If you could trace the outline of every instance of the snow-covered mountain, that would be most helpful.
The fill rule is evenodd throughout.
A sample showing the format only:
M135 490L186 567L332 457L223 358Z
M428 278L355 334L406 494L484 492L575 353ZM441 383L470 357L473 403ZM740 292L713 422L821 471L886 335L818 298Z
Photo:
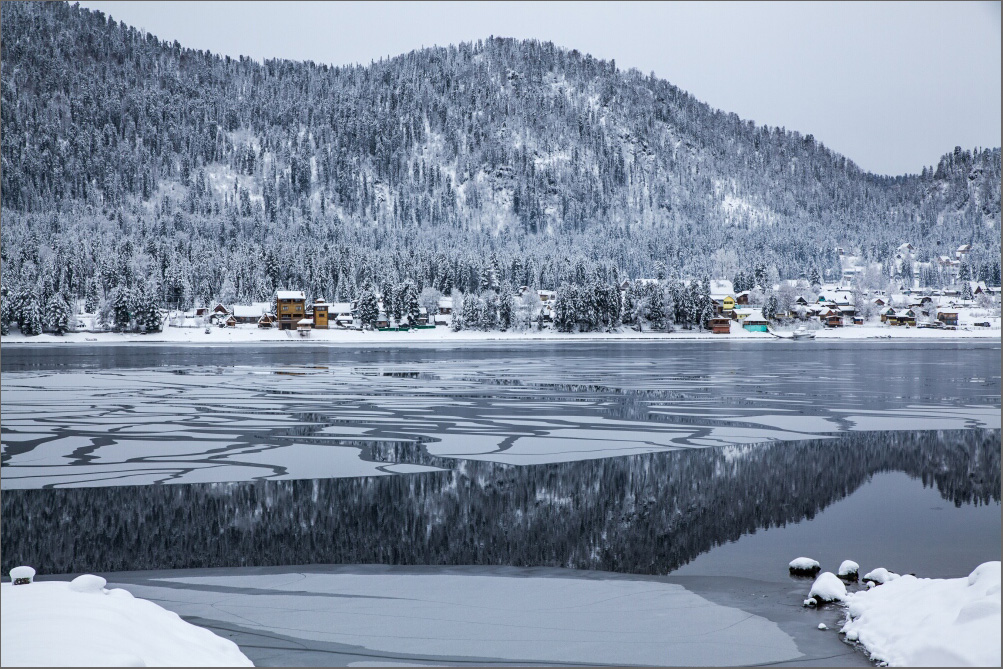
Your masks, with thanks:
M500 266L504 281L550 288L584 270L610 280L627 275L732 276L737 269L774 265L782 277L839 271L837 245L870 261L889 262L900 243L910 241L920 261L969 242L974 272L999 276L1000 212L1000 149L954 150L920 174L892 177L868 174L809 135L761 126L710 107L669 83L547 42L491 38L457 46L424 49L365 66L333 67L308 62L236 60L166 42L69 3L12 3L2 4L0 148L2 175L4 286L50 281L38 290L83 297L91 280L108 287L143 279L186 286L190 301L218 298L265 299L277 286L296 287L327 296L350 297L365 278L477 290L487 262Z

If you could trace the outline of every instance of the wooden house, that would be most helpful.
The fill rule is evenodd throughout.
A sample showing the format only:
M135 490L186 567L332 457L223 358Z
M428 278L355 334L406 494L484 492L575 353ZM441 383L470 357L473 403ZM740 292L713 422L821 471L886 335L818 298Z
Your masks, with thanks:
M330 304L326 302L323 298L317 298L312 306L313 329L329 329Z
M889 307L883 310L880 314L880 318L881 322L892 322L896 317L896 311L893 307Z
M939 311L937 314L937 319L946 325L954 326L958 326L958 312L954 311Z
M892 325L897 325L916 326L916 313L911 309L901 309L895 311L887 316L887 322Z
M556 291L550 290L538 290L538 295L541 301L545 305L551 305L555 303L556 299Z
M232 315L238 324L256 324L265 311L261 305L232 305Z
M730 331L732 319L728 317L719 317L710 319L710 327L713 334L730 334Z
M275 318L270 314L265 313L261 315L257 322L258 328L271 328L275 322Z
M235 327L238 323L236 318L232 314L226 317L224 322L227 327Z
M301 291L287 291L277 291L276 296L277 311L276 318L279 329L291 330L296 328L299 321L305 318L306 314L305 303L305 294Z
M448 315L452 314L453 308L453 302L452 297L441 297L438 301L438 313L441 315Z
M838 312L834 312L830 311L822 320L822 321L826 327L834 328L837 327L843 327L843 316Z
M749 291L742 291L735 296L735 305L747 306L749 303Z

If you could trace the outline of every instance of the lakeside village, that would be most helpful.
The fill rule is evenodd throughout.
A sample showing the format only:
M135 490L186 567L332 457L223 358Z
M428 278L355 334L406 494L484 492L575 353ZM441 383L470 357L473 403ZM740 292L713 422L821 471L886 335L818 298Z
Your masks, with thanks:
M28 308L10 309L3 333L9 337L10 326L16 325L22 335L81 333L152 333L177 334L190 341L193 332L213 333L215 329L244 330L243 340L254 340L253 330L291 331L308 338L313 331L347 330L381 332L401 332L421 330L531 332L702 332L724 335L759 333L814 337L815 330L861 329L860 335L831 333L835 336L860 336L879 328L1000 331L1000 287L969 279L963 268L967 245L959 248L954 257L940 257L941 264L955 271L951 284L942 288L921 287L918 271L909 288L891 283L884 289L860 289L862 268L840 252L844 270L839 282L822 283L818 277L770 282L764 273L738 274L734 280L673 280L642 278L609 285L600 282L563 284L557 289L488 287L479 293L464 294L455 290L448 297L428 286L420 291L412 279L378 288L368 280L353 301L328 302L321 296L308 296L304 290L277 290L272 301L207 305L185 310L165 310L147 300L131 303L121 297L88 314L84 299L39 314ZM900 255L909 253L911 246L902 244Z
M864 324L869 320L888 325L953 330L962 322L959 318L963 312L975 312L975 318L985 314L985 322L965 318L965 325L990 328L990 313L998 320L1000 288L973 281L957 288L940 291L909 290L889 295L866 295L867 304L860 307L855 303L861 296L851 289L836 285L822 286L818 293L797 294L789 305L779 306L776 294L798 288L796 281L774 285L774 293L764 306L749 300L760 290L734 292L731 280L710 281L710 303L713 313L692 326L718 334L730 334L734 328L752 332L768 332L773 326L798 322L828 329ZM302 337L317 329L368 329L382 331L406 331L412 329L433 329L438 326L456 329L462 320L472 329L488 329L481 322L487 309L468 309L467 317L454 313L454 303L463 296L436 297L434 302L408 311L406 295L394 309L383 294L377 292L369 316L362 301L328 303L321 297L310 302L303 291L277 291L275 301L196 308L188 312L173 312L167 316L167 326L196 328L253 326L297 331ZM553 328L572 332L574 328L562 327L561 291L530 289L524 285L512 298L516 302L540 303L531 327L538 329ZM631 282L625 281L620 288L621 303L630 302ZM658 287L659 281L652 279L640 279L638 293L645 294L645 286ZM666 330L666 326L658 327L657 318L643 318L651 329ZM642 329L641 318L621 318L621 323L635 321L635 329ZM574 326L579 326L580 312L570 309ZM506 319L500 315L499 326Z

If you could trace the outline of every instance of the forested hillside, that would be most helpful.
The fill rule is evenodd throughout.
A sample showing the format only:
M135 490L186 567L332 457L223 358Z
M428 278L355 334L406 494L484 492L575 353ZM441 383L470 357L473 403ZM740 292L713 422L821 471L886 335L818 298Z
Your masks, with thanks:
M56 295L101 301L120 286L158 296L163 305L188 307L197 302L266 299L277 288L297 288L333 299L353 298L368 278L383 286L410 278L422 289L476 291L495 283L552 288L569 279L608 281L647 276L730 278L738 270L774 265L780 278L838 271L836 245L888 266L897 245L909 240L921 261L969 242L976 276L1000 275L1000 149L954 150L920 174L894 177L868 174L809 135L756 125L703 104L669 83L550 43L494 38L447 48L424 49L366 66L334 67L307 62L238 60L184 48L67 3L2 3L0 131L3 288L29 293L43 305Z

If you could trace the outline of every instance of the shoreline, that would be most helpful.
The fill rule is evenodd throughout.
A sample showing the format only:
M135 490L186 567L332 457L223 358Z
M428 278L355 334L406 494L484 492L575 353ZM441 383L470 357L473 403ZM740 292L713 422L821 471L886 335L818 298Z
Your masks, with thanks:
M607 333L561 333L553 331L533 332L497 332L467 331L453 332L447 328L398 332L327 330L315 330L305 338L292 331L265 330L239 326L235 328L213 328L208 336L199 328L170 328L155 334L123 333L71 333L61 336L46 334L28 337L18 334L0 338L1 346L134 345L230 346L264 345L337 346L361 345L390 346L414 344L447 344L534 342L584 343L607 342L765 342L792 341L789 337L769 333L740 331L725 335L694 331L660 332L636 332L631 330ZM1000 342L1001 337L999 328L949 331L879 326L854 326L830 330L818 330L814 341L895 341L954 342L971 340ZM809 339L798 344L812 345Z

